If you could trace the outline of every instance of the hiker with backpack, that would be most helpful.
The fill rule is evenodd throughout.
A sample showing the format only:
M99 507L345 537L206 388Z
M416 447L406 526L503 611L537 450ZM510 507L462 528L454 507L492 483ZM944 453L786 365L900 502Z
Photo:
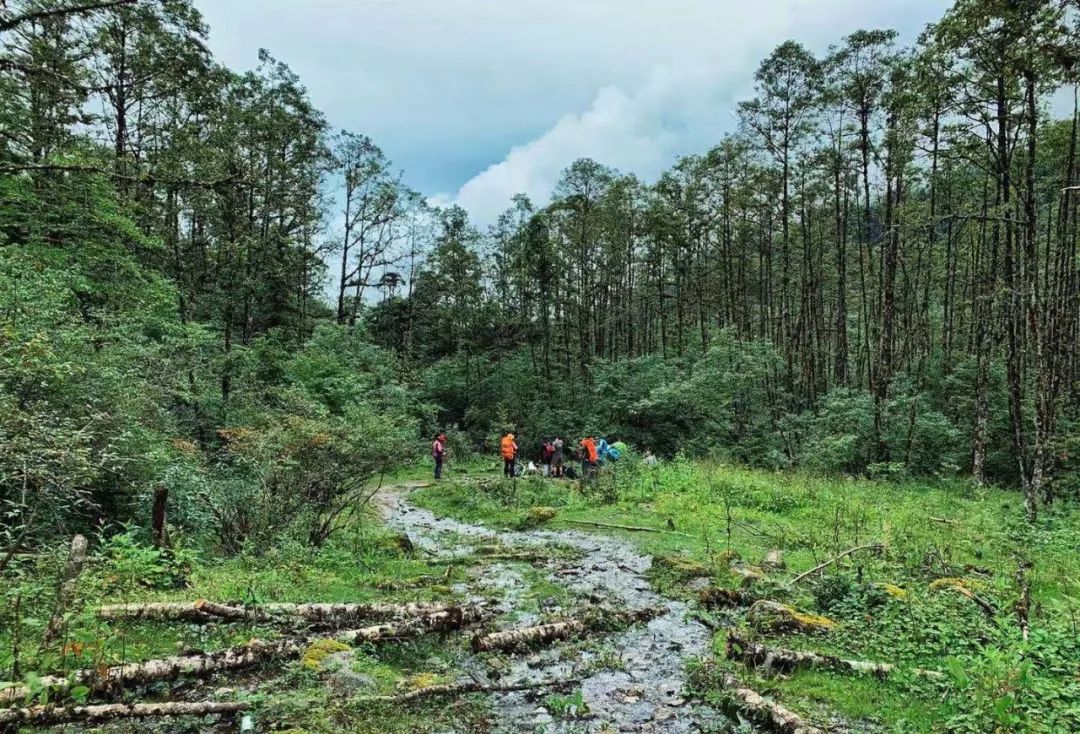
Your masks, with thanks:
M504 477L513 479L516 475L516 462L518 447L515 441L515 437L513 433L508 431L504 435L500 443L500 450L501 456L504 462Z
M554 478L562 478L564 474L565 446L563 439L557 436L552 442L552 457L551 464Z
M542 476L546 478L551 476L554 451L553 442L549 439L545 438L542 444L541 451Z

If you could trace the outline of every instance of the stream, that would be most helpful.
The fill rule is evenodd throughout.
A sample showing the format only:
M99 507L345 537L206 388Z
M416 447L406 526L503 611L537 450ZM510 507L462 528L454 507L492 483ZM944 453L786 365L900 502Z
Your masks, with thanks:
M497 732L545 732L551 734L586 732L646 732L658 734L720 733L736 731L734 722L720 713L684 697L686 663L711 654L711 631L688 616L688 604L656 594L645 576L652 560L623 539L577 531L499 531L440 517L407 501L408 486L385 491L378 502L388 527L407 534L418 547L440 557L471 556L476 546L498 543L510 549L567 548L576 552L574 560L561 559L557 553L541 568L548 581L561 587L575 598L574 609L562 608L554 597L540 604L547 614L569 613L595 603L626 610L657 608L666 610L647 624L638 624L611 636L593 635L584 641L567 641L537 653L513 655L498 683L526 683L569 678L580 678L580 696L587 708L571 716L543 690L492 694ZM478 601L496 596L500 628L521 627L541 623L536 615L519 610L530 586L516 565L495 561L472 567L470 583L454 588ZM488 666L473 657L468 673L490 683Z

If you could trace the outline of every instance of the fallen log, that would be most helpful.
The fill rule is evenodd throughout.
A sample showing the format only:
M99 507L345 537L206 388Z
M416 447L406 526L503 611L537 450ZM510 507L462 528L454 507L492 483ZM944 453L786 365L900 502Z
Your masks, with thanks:
M385 604L327 603L312 603L302 604L274 603L251 606L218 603L205 600L190 602L178 602L106 605L99 608L97 614L99 618L112 621L180 621L207 622L224 620L273 622L292 621L311 626L342 626L362 622L401 619L448 610L448 605L437 603Z
M8 727L21 726L49 726L77 721L98 722L124 718L141 718L175 716L229 715L249 710L252 705L248 702L206 702L123 703L98 705L44 706L4 709L0 710L0 726Z
M855 547L849 549L803 573L798 575L792 580L792 584L797 584L802 580L818 572L842 559L855 553L865 550L874 550L878 551L882 550L884 546L880 543L874 543Z
M395 622L372 626L360 629L336 633L334 637L341 642L352 644L363 642L377 642L414 637L433 632L439 632L459 629L464 626L478 622L483 618L483 612L477 607L450 607L445 610L420 616L401 622Z
M722 673L719 680L730 695L732 704L749 720L777 734L825 734L823 730L805 721L801 716L777 703L766 699L757 692L745 686L741 681L731 674Z
M401 694L361 697L355 700L361 704L385 703L398 704L436 697L447 697L475 693L488 693L511 692L549 688L561 689L577 686L581 679L558 680L515 684L485 684L474 682L427 686Z
M509 551L505 552L453 556L448 558L438 558L427 561L432 565L480 563L490 561L535 562L546 562L560 557L549 552L519 552Z
M899 670L895 664L856 660L850 660L813 652L772 647L751 641L734 632L729 632L726 644L726 654L728 659L741 662L749 668L763 668L786 672L809 668L821 668L847 673L867 674L883 679ZM915 668L911 670L917 676L938 679L945 677L938 671Z
M695 537L689 534L667 529L663 529L640 526L624 525L589 521L573 520L565 520L566 523L570 524L608 529L613 529L631 532L646 532L662 534L670 534L685 537Z
M159 681L175 679L183 676L204 677L215 673L252 667L273 659L284 660L298 658L312 641L312 637L292 637L273 641L253 640L243 645L211 652L170 657L97 669L85 669L66 676L47 676L40 679L39 685L58 695L76 686L87 686L92 693L102 693L129 686L137 686ZM448 631L481 620L483 611L476 607L454 607L398 623L389 623L335 633L334 638L346 643L368 642L372 643L416 637L431 632ZM0 690L0 703L24 701L31 694L26 686L18 685Z
M630 612L604 612L581 619L574 619L535 626L479 635L472 640L472 648L474 652L497 651L508 651L535 647L578 636L590 630L626 626L636 623L648 621L663 613L663 609L647 608Z
M552 623L519 629L503 631L475 637L472 642L472 649L476 652L530 648L573 637L584 633L587 629L584 622L577 620L571 620L564 622Z
M85 537L77 534L73 537L70 547L69 556L58 587L54 608L41 642L41 649L45 649L59 636L64 627L65 613L74 596L78 581L86 562L88 544Z

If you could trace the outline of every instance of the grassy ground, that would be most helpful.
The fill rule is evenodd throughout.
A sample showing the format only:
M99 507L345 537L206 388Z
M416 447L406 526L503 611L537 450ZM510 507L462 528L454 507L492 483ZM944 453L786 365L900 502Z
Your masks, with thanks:
M713 585L735 588L744 580L731 570L733 557L755 567L770 550L782 550L787 569L770 571L752 586L751 593L829 617L837 626L823 635L757 634L767 644L901 664L903 671L888 682L817 670L782 677L762 677L733 662L720 663L756 687L825 724L835 712L857 730L988 732L995 731L1080 732L1080 579L1080 512L1070 507L1052 508L1034 528L1025 524L1018 494L956 482L877 482L772 474L715 465L678 462L649 470L628 462L602 474L593 486L541 480L481 480L478 492L475 469L460 480L422 490L417 501L447 515L507 527L528 526L530 507L549 506L560 510L549 526L585 529L573 520L644 526L668 532L640 533L593 529L622 534L656 556L678 555L703 564ZM1031 637L1023 643L1014 609L1020 596L1017 572L1020 561L1031 562ZM654 579L666 592L694 597L700 584L670 562ZM882 552L860 552L795 585L794 577L851 547L882 543ZM727 627L746 627L742 612L717 613L717 658L723 660ZM993 617L945 581L954 578L997 610ZM917 666L946 672L941 682L918 679L904 671Z
M101 603L208 599L222 601L338 602L454 600L448 585L460 579L460 571L426 563L423 556L400 549L397 537L386 533L373 518L358 518L319 551L286 542L261 554L222 559L187 557L170 561L139 541L135 533L110 540L96 550L80 582L77 607L70 617L63 654L55 649L39 654L38 643L49 614L62 554L53 554L24 569L4 593L0 631L0 679L24 679L27 671L43 674L226 647L256 638L271 639L281 634L277 629L255 625L218 625L100 622L93 612ZM377 732L381 734L448 730L452 726L481 727L485 713L480 701L468 699L450 705L356 706L347 694L386 694L443 681L456 671L463 647L435 638L358 650L350 670L337 675L311 662L265 668L257 673L171 691L171 683L132 698L143 700L159 695L197 700L217 698L254 701L259 726L294 732ZM143 731L154 724L135 723L124 730ZM416 582L417 588L393 588Z
M948 732L1080 732L1080 513L1069 507L1053 508L1034 528L1024 524L1017 494L958 483L872 482L771 474L682 461L647 469L628 461L602 474L594 485L538 480L500 481L496 461L448 465L448 481L417 492L413 499L443 514L500 527L521 528L544 522L550 527L620 534L660 559L652 581L666 593L696 600L700 586L742 587L744 578L732 570L733 558L756 567L769 551L782 550L787 568L768 571L747 590L835 620L837 626L822 634L753 634L767 644L900 664L902 673L886 681L814 669L778 678L723 659L728 627L748 631L745 610L697 611L716 626L716 665L825 726L842 719L845 731ZM258 626L104 624L92 612L101 603L198 599L268 601L454 600L450 585L466 579L465 570L428 563L423 554L409 553L369 515L358 515L318 552L287 540L260 553L220 559L209 552L162 557L132 532L96 545L69 622L65 648L38 654L38 641L49 614L63 554L60 550L25 563L0 593L0 680L190 651L211 650L278 633ZM476 697L398 708L351 704L348 680L364 679L363 694L392 692L447 679L460 669L464 637L360 649L347 677L297 663L243 677L193 685L178 695L189 698L251 699L260 726L304 732L484 731L490 714ZM1014 610L1019 594L1015 572L1020 561L1032 562L1031 641L1022 642ZM529 589L522 597L521 613L538 612L540 600L565 592L527 565L521 568ZM795 585L794 577L850 547L881 542L884 551L858 553ZM955 578L997 610L992 617L952 587L931 588L941 578ZM722 701L714 668L706 666L695 676L701 696ZM663 532L643 533L585 527L573 521L646 526ZM908 671L915 666L944 671L942 682L917 678ZM429 478L423 465L386 480L392 482ZM543 521L536 507L556 508L555 519ZM165 686L148 696L177 694Z

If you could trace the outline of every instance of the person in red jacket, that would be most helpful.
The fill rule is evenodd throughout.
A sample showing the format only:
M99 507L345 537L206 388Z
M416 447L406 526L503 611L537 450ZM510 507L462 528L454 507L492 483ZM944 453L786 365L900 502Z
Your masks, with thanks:
M434 479L439 482L441 479L446 450L446 445L447 437L443 432L436 435L432 445L432 454L435 466L434 471Z

